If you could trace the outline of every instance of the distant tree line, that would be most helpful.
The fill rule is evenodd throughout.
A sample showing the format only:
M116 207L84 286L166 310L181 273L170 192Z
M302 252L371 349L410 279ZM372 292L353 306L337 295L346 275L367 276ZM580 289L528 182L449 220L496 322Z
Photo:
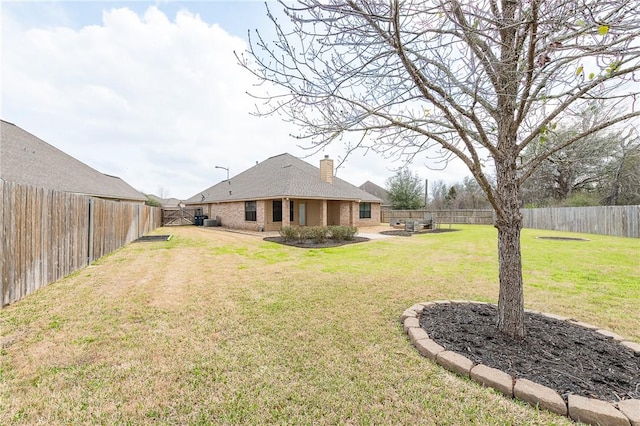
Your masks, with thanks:
M581 142L559 149L545 160L521 187L521 200L525 207L615 205L631 205L640 204L640 138L636 127L628 127L618 131L610 129L593 133L583 138ZM567 124L547 129L539 135L536 141L528 146L523 155L522 161L526 163L536 156L540 150L564 146L567 140L580 133L583 128L591 126L606 119L596 103L589 108L576 116Z
M545 207L570 207L608 205L640 205L640 138L635 127L617 131L596 132L585 137L581 143L561 148L543 162L522 186L520 195L521 205L526 208ZM441 180L430 183L428 209L487 209L492 207L483 190L474 179L468 176L461 182L450 185ZM578 116L569 124L547 129L524 151L521 162L525 163L538 155L538 151L553 146L561 147L567 139L579 132L582 127L591 126L599 117L599 109L595 107ZM406 169L402 169L386 182L393 209L420 209L424 207L424 184L417 174L412 174Z
M488 209L492 208L484 192L473 178L466 176L461 183L456 183L448 187L444 181L439 180L431 184L430 196L427 208L440 210L447 209Z
M640 205L640 140L634 131L625 132L598 134L587 137L588 143L572 145L559 151L541 164L535 173L522 185L520 197L522 207L527 208L550 207L573 207L607 205ZM484 193L474 179L466 176L462 182L448 186L444 181L436 181L430 184L428 209L484 209L492 208ZM549 135L549 141L539 141L536 143L561 143L562 139L571 134L571 129L562 128ZM532 145L530 149L534 150L537 145ZM534 154L526 152L525 156Z

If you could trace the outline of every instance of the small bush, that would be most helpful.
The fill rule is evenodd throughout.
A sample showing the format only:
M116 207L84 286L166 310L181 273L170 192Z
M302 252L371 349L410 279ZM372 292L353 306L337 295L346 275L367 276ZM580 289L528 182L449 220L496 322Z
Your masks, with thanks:
M330 226L329 229L330 238L338 242L343 241L352 241L357 233L358 232L356 227L353 227L341 225L339 226Z
M282 227L279 231L280 235L284 238L284 240L288 242L293 241L300 239L300 228L291 226L284 226L286 227Z
M358 228L356 227L345 227L347 228L347 232L345 234L345 240L350 241L354 239L354 238L358 233Z
M574 193L568 198L564 200L561 204L564 207L580 207L595 206L599 205L599 198L596 194L592 194L583 192L577 192L579 193Z
M309 236L308 239L312 239L315 244L320 244L325 242L327 238L328 234L328 227L315 226L306 228Z
M306 240L311 239L311 228L307 227L300 227L299 229L298 227L298 232L297 241L300 242L305 242Z
M329 238L338 242L343 241L351 241L358 232L356 227L344 226L332 226L328 227L314 226L309 227L287 226L283 227L279 231L280 236L287 242L295 241L301 243L311 240L316 244L322 244Z

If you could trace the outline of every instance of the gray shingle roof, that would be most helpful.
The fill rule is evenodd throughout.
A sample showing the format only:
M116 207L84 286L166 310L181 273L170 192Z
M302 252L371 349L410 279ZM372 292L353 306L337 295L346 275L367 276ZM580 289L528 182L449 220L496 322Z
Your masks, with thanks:
M369 202L381 202L380 199L345 181L334 176L333 184L326 182L321 179L319 168L286 153L272 157L252 167L241 173L200 192L184 202L188 204L201 204L205 203L250 200L288 197L293 198L364 201Z
M390 203L388 198L389 194L387 190L372 182L367 181L359 187L361 189L381 199L383 205L388 205Z
M107 175L99 172L17 126L0 119L0 178L9 182L14 182L66 192L79 193L98 197L131 201L142 201L147 200L145 196L118 177Z
M157 202L164 208L178 208L180 203L180 200L175 198L167 198L165 199L160 197L153 194L147 194L147 197Z

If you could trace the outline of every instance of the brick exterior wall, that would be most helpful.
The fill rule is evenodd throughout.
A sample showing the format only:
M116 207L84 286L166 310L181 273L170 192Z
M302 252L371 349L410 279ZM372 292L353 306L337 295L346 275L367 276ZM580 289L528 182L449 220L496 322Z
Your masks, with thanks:
M255 222L251 221L245 221L245 204L243 200L242 202L234 202L214 204L207 204L202 211L211 218L216 218L216 216L220 216L223 227L234 229L243 229L255 231L259 231L264 229L265 208L265 201L256 201L256 213L257 219Z
M319 226L342 225L361 227L379 225L380 221L380 204L371 203L371 219L359 219L359 203L347 201L333 201L302 199L287 200L282 199L282 222L273 222L272 200L256 200L256 221L245 221L245 201L193 206L189 207L201 207L204 214L211 218L220 216L223 227L234 229L242 229L254 231L275 231L284 226L299 226L299 205L304 202L306 213L306 226ZM294 220L289 222L289 204L292 200L294 204Z
M359 203L353 203L354 219L354 226L359 227L371 226L375 226L380 224L380 203L371 203L371 218L367 219L359 219Z

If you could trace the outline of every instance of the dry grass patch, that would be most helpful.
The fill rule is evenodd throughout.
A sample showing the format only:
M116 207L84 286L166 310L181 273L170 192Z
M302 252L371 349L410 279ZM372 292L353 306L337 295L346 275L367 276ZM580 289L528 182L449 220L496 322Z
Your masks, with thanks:
M420 356L408 343L396 319L401 311L420 300L453 298L495 301L497 297L496 232L490 227L465 227L462 232L394 238L323 250L304 250L265 242L257 237L207 228L171 228L171 241L129 245L76 274L51 285L0 312L0 424L66 423L199 424L275 423L296 424L464 424L571 424L565 419L504 398L492 391L450 374ZM610 327L612 331L639 340L640 319L630 314L640 310L640 296L623 283L639 275L633 259L635 246L622 239L590 237L605 247L602 264L577 268L574 258L570 276L555 277L564 248L540 247L534 231L524 233L525 267L528 306ZM616 262L616 283L596 271ZM535 260L553 249L558 251L554 257Z

